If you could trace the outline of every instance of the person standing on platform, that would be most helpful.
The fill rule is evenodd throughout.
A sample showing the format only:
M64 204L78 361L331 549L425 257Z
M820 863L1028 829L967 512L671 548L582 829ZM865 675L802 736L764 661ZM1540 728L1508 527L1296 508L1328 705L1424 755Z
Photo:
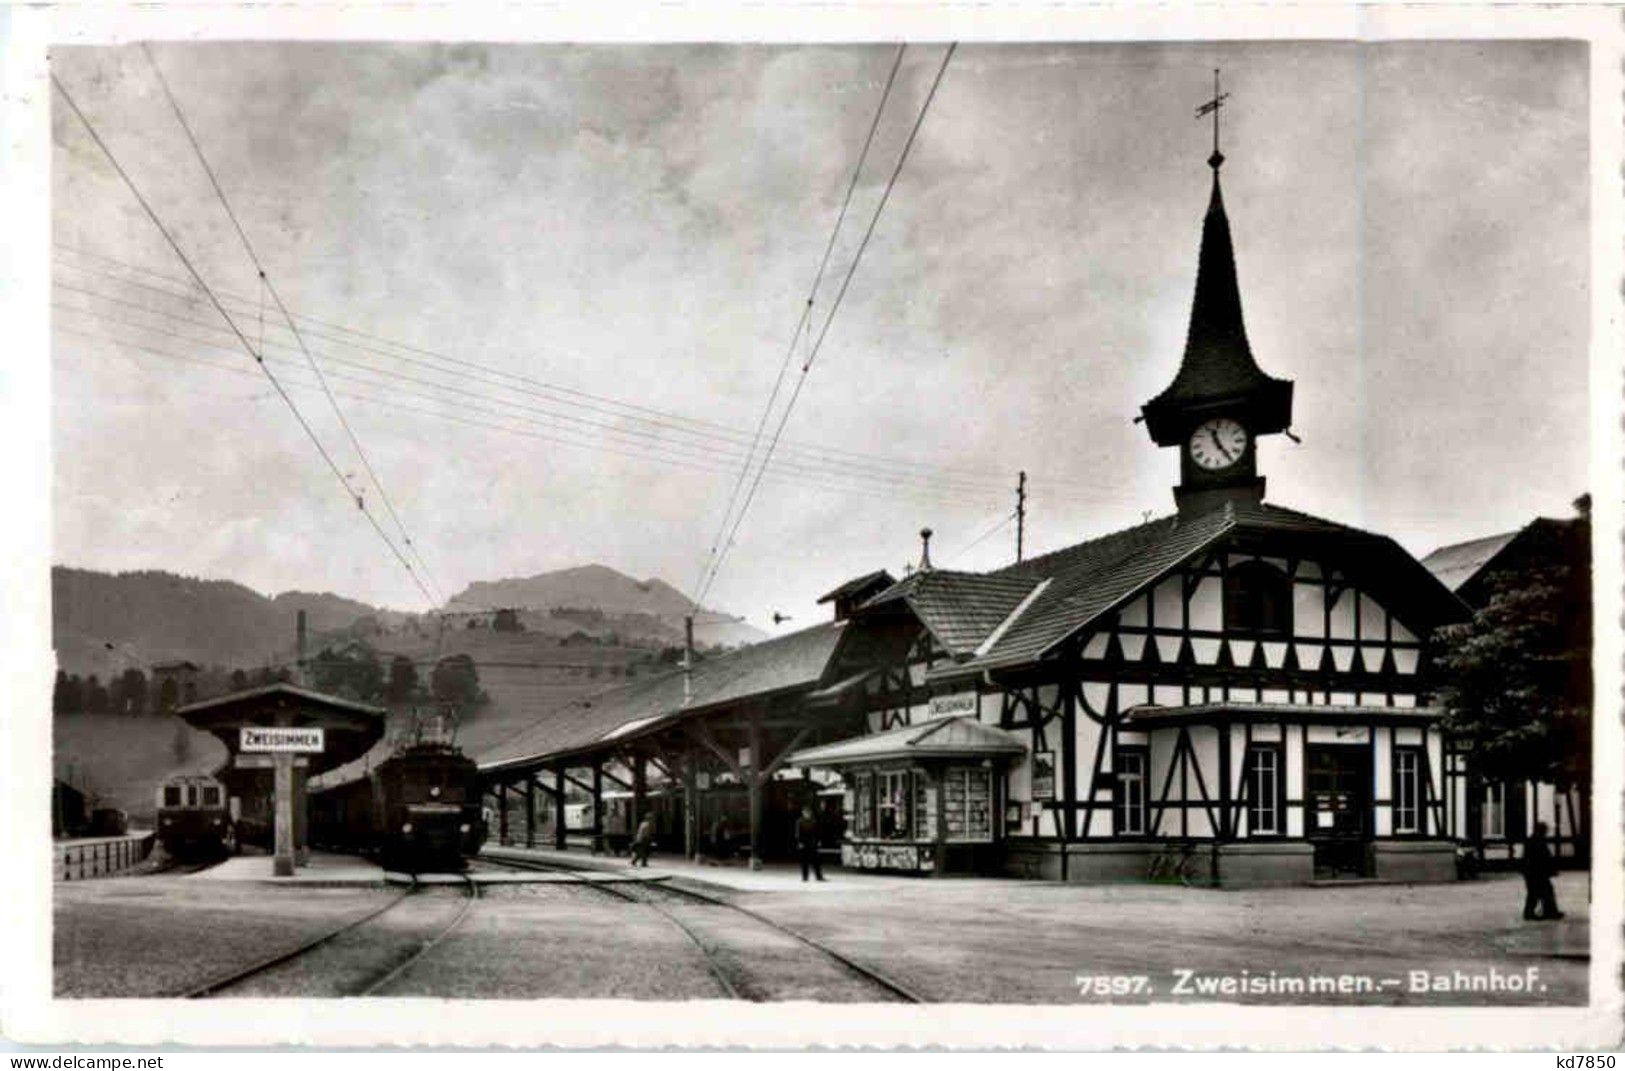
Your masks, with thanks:
M655 823L651 814L646 814L638 826L631 845L632 866L642 866L647 868L649 856L652 850L655 833Z
M1523 914L1524 920L1556 920L1564 917L1556 902L1552 879L1557 869L1546 840L1547 827L1545 823L1537 821L1524 845L1522 863L1526 892ZM1538 904L1541 913L1535 913Z
M807 882L811 870L820 883L826 880L822 872L819 850L820 838L820 828L812 807L808 805L803 807L800 819L797 824L796 837L802 882Z

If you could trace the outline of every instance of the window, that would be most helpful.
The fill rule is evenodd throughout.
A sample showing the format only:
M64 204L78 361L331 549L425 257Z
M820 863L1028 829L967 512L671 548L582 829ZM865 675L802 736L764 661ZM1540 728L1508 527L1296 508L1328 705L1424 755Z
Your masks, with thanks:
M1487 838L1501 838L1505 836L1505 784L1500 782L1493 782L1485 785L1484 800L1482 810L1482 835Z
M177 785L165 785L163 789L163 806L167 808L173 808L181 806L182 796L181 787Z
M873 789L874 775L866 772L857 775L855 779L855 809L853 825L854 835L858 837L869 837L873 835Z
M203 787L203 806L208 807L216 807L220 806L220 790L218 786L212 785L208 785Z
M876 774L876 832L879 837L887 839L908 839L911 834L911 775L906 771L890 771Z
M189 784L186 788L186 806L195 808L198 804L198 786Z
M992 796L990 771L984 767L953 767L945 771L943 782L946 837L950 840L990 840L992 836Z
M1146 798L1147 754L1143 748L1123 748L1118 751L1116 759L1116 803L1115 808L1116 832L1120 835L1143 835L1146 831Z
M1292 631L1292 615L1293 597L1291 580L1280 569L1261 561L1253 560L1228 568L1224 583L1224 622L1226 630L1269 635L1290 635Z
M1244 787L1247 803L1248 827L1251 835L1278 835L1284 832L1282 808L1281 749L1273 745L1252 745L1248 751Z
M1406 747L1394 749L1394 796L1393 813L1395 833L1416 833L1421 831L1420 826L1421 817L1422 757L1420 749Z

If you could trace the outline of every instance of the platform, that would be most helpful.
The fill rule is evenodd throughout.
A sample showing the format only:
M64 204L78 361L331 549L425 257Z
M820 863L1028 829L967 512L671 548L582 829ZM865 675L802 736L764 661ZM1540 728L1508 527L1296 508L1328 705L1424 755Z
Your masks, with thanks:
M298 868L292 877L276 877L273 873L274 858L269 855L246 855L234 856L189 876L186 880L198 882L260 882L279 885L385 885L385 873L382 867L361 857L312 851L307 865Z
M802 882L798 862L773 861L764 863L761 870L752 870L743 862L697 863L679 856L654 854L648 867L632 867L628 856L595 855L585 851L486 845L480 856L496 860L506 857L584 871L611 874L636 875L641 879L679 878L741 892L849 892L859 889L883 890L903 885L914 886L935 880L928 876L851 870L830 862L824 864L825 882ZM1008 884L1008 877L954 877L943 879L959 886Z

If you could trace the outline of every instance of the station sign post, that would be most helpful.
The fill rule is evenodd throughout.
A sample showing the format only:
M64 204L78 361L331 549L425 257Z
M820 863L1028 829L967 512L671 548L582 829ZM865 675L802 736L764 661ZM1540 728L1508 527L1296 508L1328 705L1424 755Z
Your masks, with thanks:
M294 757L301 754L320 754L325 748L325 731L322 727L241 726L239 738L239 752L244 753L269 753L273 762L274 776L274 857L273 872L275 876L293 876L295 868L294 819Z

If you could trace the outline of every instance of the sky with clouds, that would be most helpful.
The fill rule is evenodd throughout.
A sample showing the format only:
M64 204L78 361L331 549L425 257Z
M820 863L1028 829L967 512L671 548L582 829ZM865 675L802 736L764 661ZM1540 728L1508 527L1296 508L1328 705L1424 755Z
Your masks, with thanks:
M1588 249L1587 52L1576 42L961 45L787 421L782 445L705 600L761 624L777 610L798 626L824 616L813 599L849 576L917 558L919 528L932 526L936 564L980 570L1011 560L1014 474L1029 472L1028 551L1038 553L1168 511L1179 462L1131 421L1178 367L1209 180L1210 127L1193 117L1223 67L1225 186L1249 335L1262 368L1296 383L1294 433L1260 444L1270 500L1390 534L1415 553L1566 512L1587 481ZM168 44L151 49L280 297L293 312L440 591L594 561L693 590L798 320L895 56L895 46L691 46ZM112 570L154 568L241 581L262 591L327 590L409 610L426 603L59 97L53 110L54 561ZM365 473L211 189L141 47L54 49L51 66L187 253L357 486ZM813 308L822 323L943 57L943 45L908 46ZM792 355L780 407L809 352L804 338ZM363 494L387 531L394 525L370 487Z

